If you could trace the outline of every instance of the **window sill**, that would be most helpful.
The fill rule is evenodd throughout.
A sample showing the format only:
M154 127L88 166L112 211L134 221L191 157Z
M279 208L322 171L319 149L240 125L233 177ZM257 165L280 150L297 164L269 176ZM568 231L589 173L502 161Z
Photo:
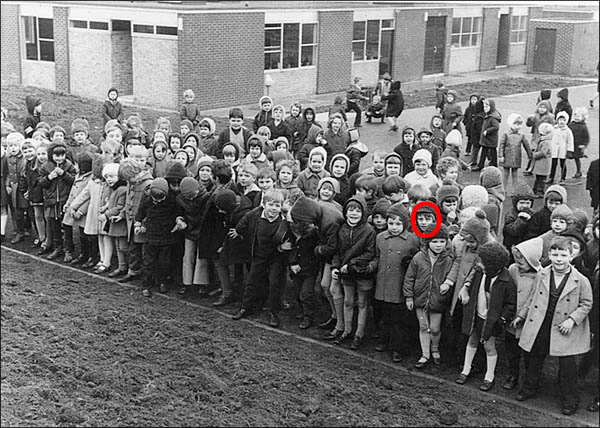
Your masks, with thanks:
M480 45L474 45L476 46L457 47L451 46L451 49L454 50L464 50L480 48Z
M511 45L525 45L526 43L526 41L522 41L524 42L510 42Z
M362 62L367 63L373 62L378 62L381 60L379 59L364 59L362 60L355 60L351 61L354 63L358 63Z
M305 70L316 69L316 65L310 65L312 66L307 66L290 68L272 69L267 69L263 71L266 73L276 73L288 71L296 71Z
M22 61L30 63L40 63L49 64L53 64L56 62L54 61L40 60L22 59Z

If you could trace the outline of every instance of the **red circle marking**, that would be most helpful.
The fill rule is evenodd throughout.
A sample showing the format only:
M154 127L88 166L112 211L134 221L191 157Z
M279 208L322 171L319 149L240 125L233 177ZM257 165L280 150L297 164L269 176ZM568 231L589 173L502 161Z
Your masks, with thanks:
M441 217L441 213L437 205L430 201L423 201L415 205L412 210L410 219L411 225L413 231L418 237L425 238L429 238L436 235L440 229L442 222ZM416 217L418 209L423 206L428 206L434 209L436 220L436 225L433 231L429 233L420 232L417 226L416 221Z

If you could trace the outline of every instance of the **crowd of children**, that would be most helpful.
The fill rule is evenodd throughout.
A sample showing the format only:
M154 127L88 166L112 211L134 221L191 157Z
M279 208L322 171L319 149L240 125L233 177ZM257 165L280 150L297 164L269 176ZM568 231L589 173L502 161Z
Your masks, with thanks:
M139 277L143 295L168 291L170 280L182 295L193 285L203 297L220 290L215 306L239 303L233 319L240 319L267 307L272 327L280 326L279 310L289 308L287 287L294 287L300 329L312 327L321 302L329 316L317 326L328 331L322 338L357 349L363 344L370 309L378 341L376 351L388 351L394 363L404 359L409 339L417 336L422 351L416 369L454 359L461 367L456 383L468 382L480 343L485 353L485 373L480 389L488 392L494 385L498 356L496 338L503 337L510 375L501 385L506 389L519 388L516 398L523 401L537 394L544 361L547 355L558 356L562 412L571 415L579 406L578 377L586 367L577 365L576 355L590 354L589 360L598 363L598 283L599 279L598 158L592 162L586 178L595 218L569 207L564 182L569 159L576 159L576 178L581 176L580 160L589 141L585 108L576 108L573 115L564 89L554 115L550 102L542 99L526 122L517 112L508 116L509 130L500 136L501 115L492 100L473 94L465 114L456 104L457 93L438 87L438 110L428 128L403 127L399 145L391 152L374 150L370 169L359 168L368 150L356 128L347 129L342 111L332 111L325 129L315 121L315 110L293 103L289 115L267 95L261 98L252 131L243 126L244 112L237 107L229 111L229 126L217 132L214 120L202 117L191 90L185 90L179 129L174 132L168 118L159 118L152 133L144 132L139 115L124 119L116 88L111 88L103 106L104 134L99 143L90 142L88 120L75 118L70 132L42 121L42 100L27 96L28 116L20 133L2 116L2 238L9 214L13 220L14 244L33 234L38 254L128 282ZM531 162L523 173L536 175L533 189L518 176L523 148ZM479 185L462 185L458 173L470 167L479 172ZM470 163L461 160L463 136L467 139ZM513 204L505 214L502 204L509 194ZM552 184L559 165L561 184ZM534 210L535 198L542 198L542 208ZM588 409L598 411L598 395ZM531 136L522 131L523 124L531 128ZM73 240L79 235L78 255ZM526 371L518 370L522 358Z

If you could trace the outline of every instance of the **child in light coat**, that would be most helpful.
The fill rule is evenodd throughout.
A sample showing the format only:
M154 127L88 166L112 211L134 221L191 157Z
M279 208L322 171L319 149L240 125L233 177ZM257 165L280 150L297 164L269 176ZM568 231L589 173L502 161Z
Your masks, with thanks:
M499 163L504 167L504 185L507 190L509 177L512 176L512 185L514 189L517 184L517 174L522 165L522 148L526 151L528 158L532 158L532 151L526 137L521 131L523 120L519 114L513 113L508 116L507 122L509 126L509 130L502 135L499 145L499 150L498 157Z
M567 125L569 121L569 116L566 112L562 111L557 114L556 121L557 121L552 135L551 146L551 153L552 161L550 175L546 183L551 184L553 183L558 163L560 160L561 172L561 176L559 184L563 184L566 179L567 169L566 160L573 158L574 147L574 143L572 131Z

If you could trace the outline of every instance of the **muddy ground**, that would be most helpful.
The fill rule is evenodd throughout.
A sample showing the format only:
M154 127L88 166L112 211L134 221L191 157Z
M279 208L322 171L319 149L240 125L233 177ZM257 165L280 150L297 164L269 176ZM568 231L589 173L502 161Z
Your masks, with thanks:
M44 262L3 249L1 269L2 397L1 426L126 426L130 425L177 426L219 425L224 426L408 426L415 425L438 426L455 421L457 425L480 426L578 426L596 419L583 410L573 417L562 417L556 413L557 405L553 384L554 373L549 373L548 394L525 407L515 401L498 396L499 386L490 395L477 390L479 380L463 387L452 383L456 370L428 370L433 376L411 373L412 359L396 367L370 347L357 353L274 331L246 321L237 322L209 307L208 300L199 301L207 308L185 303L197 301L193 296L166 298L156 295L150 299L142 297L137 289L57 265ZM282 321L284 331L298 333L292 313ZM310 337L319 334L313 327L305 336Z

